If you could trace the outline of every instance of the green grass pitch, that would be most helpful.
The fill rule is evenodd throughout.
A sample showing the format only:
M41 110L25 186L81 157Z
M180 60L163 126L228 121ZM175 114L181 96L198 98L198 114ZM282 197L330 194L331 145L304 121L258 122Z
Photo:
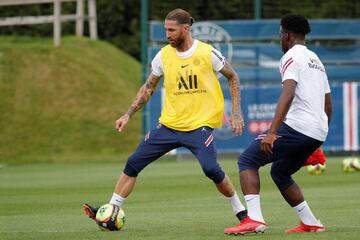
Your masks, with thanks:
M261 199L263 214L270 228L263 234L242 236L225 236L222 230L237 223L227 200L217 192L214 186L203 174L197 162L193 161L178 162L164 158L151 165L140 175L134 192L127 200L124 206L127 219L125 226L120 232L101 232L94 222L84 216L81 209L82 203L103 204L110 199L117 178L123 167L123 163L36 164L19 166L0 167L0 239L34 239L38 240L45 239L175 239L233 239L237 238L262 239L359 239L360 233L359 221L360 217L360 173L342 173L340 158L328 158L325 175L311 176L303 169L296 174L295 178L302 188L306 198L315 214L327 226L327 231L323 233L285 235L284 230L298 224L298 219L294 211L286 204L269 176L269 166L261 169ZM236 159L220 160L223 168L231 178L242 200L238 179Z

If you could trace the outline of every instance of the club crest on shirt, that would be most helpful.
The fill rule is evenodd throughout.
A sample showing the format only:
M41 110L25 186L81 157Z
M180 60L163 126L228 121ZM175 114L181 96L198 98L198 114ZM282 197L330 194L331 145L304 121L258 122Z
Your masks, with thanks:
M195 58L193 62L194 65L196 66L200 65L200 60L197 58Z

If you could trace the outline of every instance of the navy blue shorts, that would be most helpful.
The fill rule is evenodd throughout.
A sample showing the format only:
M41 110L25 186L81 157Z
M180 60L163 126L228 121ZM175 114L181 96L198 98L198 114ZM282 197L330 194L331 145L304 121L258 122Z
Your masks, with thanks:
M262 151L260 145L261 141L265 135L263 134L258 136L240 156L238 160L238 166L240 171L248 169L257 169L269 163L272 163L271 175L280 190L286 189L286 187L290 186L293 182L291 175L298 171L303 165L307 159L315 150L321 146L323 142L307 136L293 129L284 123L280 127L277 133L280 137L274 142L273 150L273 155L268 155Z
M149 164L162 156L166 153L172 150L180 147L184 147L190 150L197 158L205 174L216 183L220 183L224 178L225 174L217 162L217 154L214 142L214 138L212 134L213 130L212 128L205 126L192 131L184 132L171 129L161 124L159 124L156 128L147 133L144 139L135 151L129 158L126 164L124 171L126 175L135 177L141 171Z

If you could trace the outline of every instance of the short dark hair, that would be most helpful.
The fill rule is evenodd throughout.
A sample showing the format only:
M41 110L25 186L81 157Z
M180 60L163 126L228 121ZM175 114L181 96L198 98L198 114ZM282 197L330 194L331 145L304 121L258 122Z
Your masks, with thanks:
M194 20L188 12L182 9L178 8L179 9L175 9L168 13L166 17L167 20L175 20L180 24L188 24L191 26L194 22Z
M281 20L281 25L284 30L287 31L304 35L304 36L312 31L311 30L308 20L303 16L298 14L287 14L283 16Z

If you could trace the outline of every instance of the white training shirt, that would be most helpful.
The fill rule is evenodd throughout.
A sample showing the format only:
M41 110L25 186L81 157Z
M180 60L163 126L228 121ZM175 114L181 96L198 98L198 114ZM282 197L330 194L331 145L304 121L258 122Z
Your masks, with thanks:
M282 82L291 79L296 81L297 85L295 91L295 96L288 112L286 116L285 123L297 131L305 135L320 141L325 141L328 131L328 119L324 109L325 109L325 94L330 93L330 89L327 76L323 64L315 53L309 50L306 46L300 45L295 45L284 54L280 62L280 71L282 78Z
M151 66L152 70L152 74L156 76L163 76L164 72L164 68L163 66L161 54L161 49L156 55L152 61ZM213 47L212 52L212 64L214 71L218 72L224 67L225 63L225 59L221 53ZM180 52L176 50L177 55L182 58L186 58L191 56L195 51L197 47L198 43L198 40L194 40L192 45L188 50L184 52Z

